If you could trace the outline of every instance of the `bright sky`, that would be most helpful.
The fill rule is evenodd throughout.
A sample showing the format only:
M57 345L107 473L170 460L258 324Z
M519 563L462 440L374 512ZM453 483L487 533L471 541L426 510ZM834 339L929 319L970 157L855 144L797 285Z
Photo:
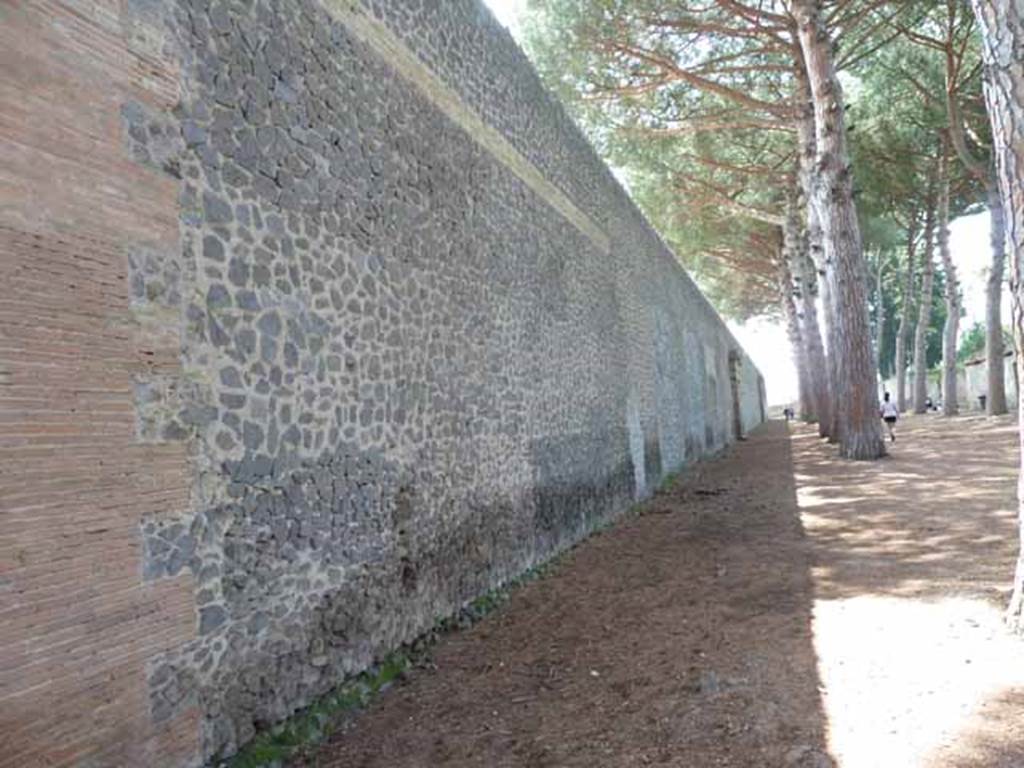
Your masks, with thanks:
M961 319L961 332L978 322L984 322L986 270L989 258L988 244L989 228L989 217L987 211L971 216L961 217L950 224L950 244L952 256L959 272L966 316ZM753 321L742 326L730 322L730 328L751 357L765 378L768 403L773 404L787 403L797 398L797 379L791 351L784 327L781 323L771 323L764 321ZM1010 317L1009 294L1004 285L1003 304L1004 323Z
M492 11L499 21L511 31L514 37L518 37L519 29L519 18L526 6L526 0L484 0L486 4Z
M797 395L797 378L784 325L758 320L743 325L729 324L734 333L765 377L768 402L773 405L795 400ZM966 317L962 319L961 329L969 328L976 322L984 322L985 300L985 272L988 260L988 213L982 213L958 219L951 224L951 248L954 260L960 272ZM527 0L485 0L497 19L517 37L520 31L519 19L525 10ZM1009 319L1009 297L1004 288L1003 317Z

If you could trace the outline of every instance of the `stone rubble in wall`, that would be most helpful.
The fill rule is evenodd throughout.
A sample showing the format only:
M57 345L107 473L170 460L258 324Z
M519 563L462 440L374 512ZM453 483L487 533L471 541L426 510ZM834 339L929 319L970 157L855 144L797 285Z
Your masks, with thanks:
M201 510L189 518L174 517L144 525L147 577L171 576L188 566L197 580L198 638L151 669L154 709L162 715L197 698L207 720L206 753L230 751L252 735L253 722L279 719L463 601L532 562L534 545L519 532L465 513L452 516L483 471L500 479L502 467L473 467L476 451L457 445L465 438L521 451L521 400L516 379L531 374L505 362L502 325L511 321L509 302L486 297L525 277L521 305L538 298L545 309L565 320L560 279L545 280L543 267L464 259L479 246L458 233L471 221L487 235L523 229L503 220L484 221L476 206L506 197L525 211L499 206L497 216L533 216L518 182L500 171L424 105L416 113L417 126L397 124L406 117L390 104L415 104L376 62L353 50L343 31L307 2L285 8L180 2L177 21L190 80L178 119L182 144L177 155L164 150L166 132L135 130L136 154L180 175L184 254L192 278L183 289L186 367L202 385L186 389L181 410L165 424L164 438L198 437ZM417 488L419 512L437 510L404 526L394 524L392 507L405 482ZM503 495L512 517L527 506L518 469L490 493L491 509ZM557 253L557 247L537 248L543 238L579 244L581 237L552 223L536 234L531 252ZM506 391L499 410L482 384L487 369ZM427 466L446 450L448 474L410 469L420 459ZM443 283L431 258L456 259ZM485 358L479 356L481 334L498 332ZM421 147L425 136L437 136L435 147ZM535 323L536 353L545 352ZM345 67L373 69L354 77ZM468 546L487 527L494 532Z
M197 638L149 665L151 709L157 721L196 704L204 716L204 757L230 754L262 725L283 719L478 595L580 539L633 501L635 477L624 414L629 384L615 253L603 257L590 242L350 36L313 0L175 0L168 11L184 74L182 103L169 115L130 105L122 111L132 155L180 181L181 255L141 255L130 267L136 297L179 308L185 375L137 383L139 431L144 440L189 440L197 478L193 506L143 523L144 575L150 580L191 572L196 584ZM502 103L478 77L468 99L588 211L607 216L619 193L594 192L610 179L604 166L566 163L566 158L594 157L576 132L564 158L557 154L569 122L549 101L524 120L508 107L532 88L530 72ZM703 393L694 447L664 451L649 417L640 423L644 477L656 484L667 462L696 458L705 448ZM422 29L449 30L469 3L440 4L446 22L389 17L396 3L377 3L380 14L411 35ZM666 322L659 356L690 353L680 345L688 317L677 307ZM467 66L446 54L444 32L434 36L429 66L453 79ZM658 238L645 236L635 247L657 252ZM686 369L704 392L705 372ZM663 379L683 374L667 367Z

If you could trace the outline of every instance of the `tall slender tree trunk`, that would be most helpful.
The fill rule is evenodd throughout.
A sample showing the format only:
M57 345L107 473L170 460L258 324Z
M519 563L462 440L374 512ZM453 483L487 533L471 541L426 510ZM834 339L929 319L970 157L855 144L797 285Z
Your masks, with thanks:
M785 295L784 300L789 305L785 309L789 323L788 313L792 310L792 327L789 334L791 341L801 345L793 351L798 361L799 396L799 417L806 422L813 422L817 418L813 387L810 374L806 340L803 337L800 318L801 290L794 266L797 262L801 239L799 221L796 217L791 193L787 198L783 226L778 230L781 244L779 259L781 276Z
M913 411L920 414L927 412L927 335L931 320L931 313L934 271L933 257L934 252L935 204L935 177L933 172L929 179L926 201L924 232L924 249L917 324L914 332L913 371Z
M803 339L805 345L808 364L809 382L812 389L816 415L819 426L819 435L826 436L831 425L832 408L829 389L828 362L823 344L817 309L818 285L817 275L808 252L808 244L806 236L802 235L795 268L799 277L801 303L799 312Z
M938 220L937 239L945 276L944 294L946 310L946 316L943 333L942 386L943 414L947 416L956 415L959 411L958 399L956 357L960 307L959 298L959 289L956 270L949 247L949 195L950 191L948 145L948 138L944 132L941 144L939 161Z
M807 420L809 411L814 407L810 404L812 398L812 387L809 380L808 361L806 355L806 345L802 337L800 320L795 299L794 280L787 252L783 251L779 258L779 291L794 363L797 372L798 384L798 405L801 419Z
M990 212L991 226L990 232L991 262L986 287L986 342L987 388L986 411L990 416L1008 413L1005 388L1004 357L1005 353L1002 328L1001 307L1003 279L1005 264L1005 219L997 181L991 175L986 182L986 195Z
M972 0L982 34L983 60L986 66L985 97L992 128L999 191L1005 218L1004 230L1009 253L1013 325L1019 379L1024 340L1024 8L1014 0ZM1024 629L1024 464L1022 464L1021 482L1018 487L1020 544L1013 591L1007 615L1011 626L1018 630ZM1018 387L1018 413L1024 413L1024 402ZM1024 462L1024 449L1021 453Z
M806 409L800 415L807 422L821 421L829 411L825 358L818 323L816 301L816 277L810 267L800 203L799 184L797 180L787 195L786 211L783 230L784 256L788 267L799 325L800 339L803 345L802 358L806 366L805 374L807 391Z
M835 358L834 404L838 411L840 456L856 459L875 459L885 454L879 417L876 385L877 371L872 353L865 280L865 266L848 159L842 95L833 60L832 43L822 23L819 0L794 0L793 8L814 106L817 154L812 191L821 225L825 254L827 280L834 304L834 328L830 329L830 355Z
M819 436L827 438L830 443L838 443L840 438L840 405L837 401L837 366L836 353L837 343L835 339L836 328L834 296L831 285L827 277L823 243L816 213L816 209L813 205L808 207L808 231L809 253L816 254L814 258L814 274L822 304L825 326L822 338L827 341L827 350L823 349L823 385L827 390L828 409L819 421Z
M822 436L827 438L829 443L839 443L842 426L840 419L841 405L838 401L841 396L841 391L837 382L838 371L835 312L836 313L834 297L831 285L824 271L818 273L818 285L827 322L825 337L828 341L828 347L826 359L826 378L828 385L830 408L828 415L828 421Z
M875 367L878 372L879 382L885 382L881 372L881 349L885 331L885 325L886 319L882 288L884 272L883 265L881 261L881 254L879 254L879 265L876 274L876 285L875 328L876 328L874 345Z
M817 153L813 100L801 49L797 43L794 51L797 113L799 204L805 223L802 246L802 282L806 290L803 316L813 369L816 373L815 386L818 393L818 436L828 439L830 443L838 442L838 409L835 399L833 340L829 336L834 325L831 317L834 307L826 278L825 256L816 205L813 199L813 176ZM824 328L818 320L817 299L820 295ZM828 344L827 351L824 342L827 338Z
M900 412L904 412L907 406L906 389L906 344L910 321L910 315L912 304L913 283L917 230L918 220L913 213L908 230L907 263L903 286L901 306L895 348L896 403Z
M949 17L951 25L948 29L945 48L946 70L946 90L945 99L948 122L948 137L952 148L969 173L984 185L991 220L990 241L990 268L986 291L986 345L987 392L986 411L990 414L1006 413L1001 308L1002 281L1005 259L1003 214L993 163L975 157L969 148L960 102L962 85L958 70L958 57L954 44L955 5L951 4Z
M800 117L798 121L798 159L797 176L799 184L798 207L803 219L800 259L800 280L804 290L803 295L802 318L818 407L818 435L834 443L837 439L836 408L833 395L831 341L827 352L824 342L832 325L828 318L832 307L830 294L825 283L824 256L816 210L811 203L811 177L816 154L814 121L810 90L802 58L797 47L796 81L798 85L796 99ZM817 300L821 296L824 328L819 320Z

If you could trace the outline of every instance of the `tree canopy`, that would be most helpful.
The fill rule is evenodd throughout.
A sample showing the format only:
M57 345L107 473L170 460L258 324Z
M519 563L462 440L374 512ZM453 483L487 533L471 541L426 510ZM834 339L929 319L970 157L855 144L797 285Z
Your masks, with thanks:
M896 375L898 407L905 408L907 367L913 368L912 408L926 410L926 369L941 358L944 415L957 413L956 360L984 349L987 360L988 414L1006 413L1000 304L1008 251L1016 306L1024 304L1024 220L1019 192L1024 161L1024 9L1010 0L944 0L706 0L700 4L666 0L531 0L526 45L549 85L560 93L599 151L629 180L634 197L724 315L738 319L774 314L785 320L800 384L799 411L848 458L873 459L886 453L877 421L877 376ZM968 329L957 349L962 300L948 233L951 218L983 207L991 216L985 326ZM1024 628L1024 554L1020 556L1009 613L1015 626ZM1024 314L1014 313L1017 354L1024 355Z
M740 3L687 4L669 0L531 0L525 27L527 48L547 83L559 93L599 151L628 179L632 195L721 312L736 319L780 315L776 246L770 228L781 223L796 170L796 106L793 99L793 28L782 4L768 4L779 11L752 17ZM947 125L945 41L958 59L952 98L963 120L968 151L980 158L989 139L982 101L978 47L971 37L971 14L930 4L843 2L832 5L833 25L850 119L852 163L865 248L892 263L885 284L889 313L898 310L898 255L909 237L920 237L929 170L938 147L938 131ZM984 203L976 178L961 166L954 181L953 217ZM882 345L891 351L894 327Z

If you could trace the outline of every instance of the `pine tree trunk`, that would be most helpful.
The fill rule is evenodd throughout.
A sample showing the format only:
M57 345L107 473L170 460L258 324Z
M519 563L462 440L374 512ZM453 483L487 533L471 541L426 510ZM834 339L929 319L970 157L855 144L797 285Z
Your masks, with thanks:
M983 184L990 213L990 267L986 290L986 332L985 339L987 388L986 411L990 414L1001 414L1006 412L1001 309L1001 296L1005 257L1003 227L1003 215L993 163L978 159L971 152L967 144L967 134L959 102L962 88L953 38L955 32L951 26L947 31L947 42L945 48L946 70L946 94L945 99L949 130L946 134L957 155L970 175ZM955 6L950 6L951 20L955 17Z
M1004 230L1010 258L1010 272L1013 326L1019 378L1024 338L1024 7L1012 0L972 0L982 35L983 60L986 66L985 97L992 128L999 191L1005 218ZM1018 488L1020 545L1013 591L1007 615L1009 623L1017 630L1024 630L1024 463ZM1023 412L1021 394L1018 388L1018 413Z
M798 145L798 172L799 190L798 205L805 219L801 244L800 277L804 292L802 314L813 385L817 394L819 436L834 442L838 441L837 410L834 398L833 342L828 335L835 324L830 319L833 306L825 278L825 260L817 211L812 199L812 179L816 154L815 124L811 91L801 53L797 47L795 58L798 64L794 73L797 84L795 98L800 116L797 123ZM821 296L824 328L819 321L816 301ZM828 338L828 352L823 343Z
M842 95L832 56L832 44L822 22L819 0L795 0L792 9L799 27L799 37L814 105L817 153L812 191L822 230L827 278L834 305L834 328L830 329L830 354L835 358L834 405L838 411L840 456L856 459L874 459L886 454L877 411L876 370L872 352L865 279L866 274L858 221L853 199L853 187L847 155Z
M881 371L881 347L884 336L886 319L885 312L882 287L883 269L880 263L876 276L876 312L875 325L876 329L874 346L875 366L880 381L884 381Z
M809 380L814 401L816 418L819 424L819 435L826 438L831 421L831 406L829 390L828 365L819 324L817 305L818 287L817 275L807 251L807 239L802 236L800 242L800 249L797 255L797 266L801 291L800 313L802 337L805 346Z
M931 312L934 274L934 266L933 262L935 217L934 200L934 176L930 179L927 198L924 231L924 248L918 317L914 335L913 366L913 411L918 414L926 413L927 383L927 335L931 320Z
M779 289L783 313L786 319L787 333L791 346L791 350L798 379L798 405L801 419L806 420L811 409L812 389L809 379L808 362L806 356L806 345L802 337L800 320L794 295L794 280L786 251L779 257Z
M906 344L910 321L910 313L912 302L913 283L917 227L916 215L912 218L908 231L907 266L904 281L900 314L897 333L895 353L896 383L896 399L897 407L901 413L905 411L907 406L906 389Z
M786 305L787 323L791 325L789 332L791 342L799 345L794 351L798 366L799 402L799 418L808 423L816 420L816 410L807 354L807 345L802 333L800 315L800 307L802 303L801 288L794 269L800 248L800 228L791 194L787 200L783 226L780 228L781 244L779 259L782 284ZM792 315L792 322L788 321L790 311Z
M828 410L823 412L819 424L819 436L828 439L828 443L838 443L840 431L839 415L840 407L836 400L837 386L836 381L837 373L836 356L833 351L837 348L834 333L836 328L835 315L835 306L832 290L826 274L824 252L816 216L813 206L808 209L811 213L808 239L810 244L809 251L817 254L815 269L815 277L821 299L825 325L822 337L828 344L828 349L823 351L822 380L828 394Z
M1005 389L1004 357L1005 353L1002 328L1001 305L1005 255L1005 220L996 179L991 177L986 182L986 191L991 221L990 241L991 251L991 263L986 288L986 342L987 388L986 411L990 416L1004 414L1008 412Z
M819 292L822 298L822 303L827 320L827 324L825 336L828 340L828 352L826 358L826 379L828 383L830 403L830 409L828 413L828 422L821 436L827 438L829 443L840 443L840 431L842 427L840 420L841 407L838 399L842 394L837 382L838 373L836 332L835 311L835 304L831 285L824 271L818 274Z
M960 308L959 301L959 289L955 265L952 259L949 246L949 194L950 190L948 154L948 138L944 135L941 145L939 161L938 228L937 232L939 251L945 275L944 295L946 308L946 317L943 334L942 383L943 415L952 416L959 413L956 368L956 358Z
M824 353L817 316L816 297L817 282L806 251L807 245L802 218L798 185L789 190L787 197L785 223L783 229L784 257L793 289L794 304L799 325L799 334L802 345L802 359L806 367L804 371L807 401L800 418L809 423L823 420L822 414L828 414L828 395Z

